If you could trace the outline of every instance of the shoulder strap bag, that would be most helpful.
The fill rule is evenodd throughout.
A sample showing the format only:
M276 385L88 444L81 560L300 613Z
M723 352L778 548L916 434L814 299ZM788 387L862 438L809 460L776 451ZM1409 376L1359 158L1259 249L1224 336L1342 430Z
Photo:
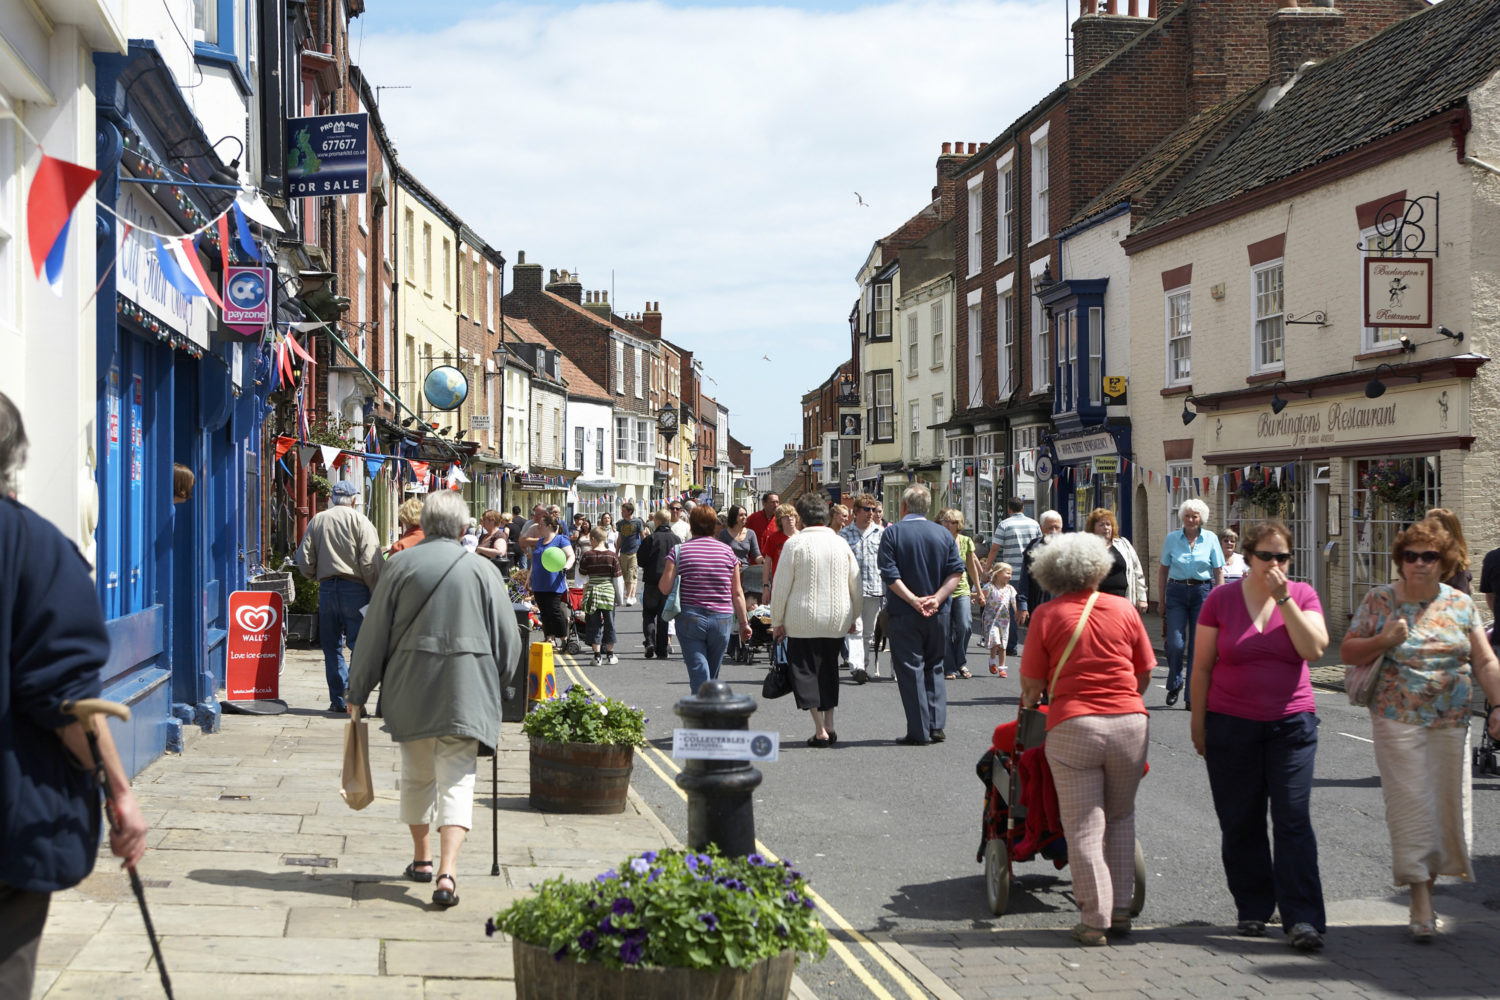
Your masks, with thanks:
M1017 754L1024 748L1041 745L1045 739L1047 715L1034 708L1023 708L1019 711L1016 738ZM1048 704L1052 700L1060 673L1077 645L1099 593L1095 591L1088 599L1073 632L1052 673L1047 694Z

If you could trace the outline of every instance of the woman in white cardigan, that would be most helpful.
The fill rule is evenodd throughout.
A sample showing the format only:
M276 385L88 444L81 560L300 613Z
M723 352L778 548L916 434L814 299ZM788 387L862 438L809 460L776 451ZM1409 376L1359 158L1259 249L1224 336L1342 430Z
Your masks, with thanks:
M810 712L816 732L807 742L809 747L830 747L838 741L832 724L838 702L839 666L845 638L853 628L863 592L859 568L849 544L828 527L829 511L827 500L814 492L799 497L794 504L803 529L788 539L779 557L771 592L771 618L774 639L785 642L797 707Z
M1098 587L1099 591L1126 598L1142 613L1148 606L1145 574L1137 553L1130 541L1120 535L1115 515L1108 508L1096 508L1087 516L1084 532L1098 534L1111 548L1112 568Z

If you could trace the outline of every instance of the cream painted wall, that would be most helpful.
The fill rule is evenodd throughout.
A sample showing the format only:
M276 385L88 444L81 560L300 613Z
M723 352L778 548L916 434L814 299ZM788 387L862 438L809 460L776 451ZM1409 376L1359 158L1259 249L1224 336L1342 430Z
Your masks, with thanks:
M434 420L438 419L422 398L421 381L431 368L426 360L430 351L433 366L442 364L442 355L446 352L456 360L458 352L455 297L451 288L444 288L444 239L448 245L448 284L452 285L456 271L457 232L398 181L393 223L396 227L401 266L399 304L401 338L413 337L417 346L416 384L395 387L410 408ZM431 227L431 285L426 280L428 262L424 252L424 225ZM408 280L405 254L408 243L406 236L408 210L412 213L411 223L412 269ZM403 358L401 376L405 378L405 362Z
M1120 243L1127 234L1129 215L1121 214L1105 220L1063 242L1061 256L1061 274L1063 278L1109 278L1104 297L1105 325L1105 375L1129 375L1131 366L1130 281L1131 262ZM1110 419L1129 417L1129 405L1109 409ZM1134 392L1127 392L1127 400L1134 398Z
M947 458L941 431L933 431L933 396L942 395L944 420L953 414L953 349L954 335L953 280L950 274L927 282L897 299L894 323L900 367L898 377L901 404L899 408L898 437L903 462L924 463ZM934 357L932 310L935 304L941 310L943 335L942 353ZM919 448L914 454L911 448L910 403L914 400L920 404ZM914 370L909 363L908 327L914 316L917 328L917 364ZM948 480L945 475L939 477L941 486Z

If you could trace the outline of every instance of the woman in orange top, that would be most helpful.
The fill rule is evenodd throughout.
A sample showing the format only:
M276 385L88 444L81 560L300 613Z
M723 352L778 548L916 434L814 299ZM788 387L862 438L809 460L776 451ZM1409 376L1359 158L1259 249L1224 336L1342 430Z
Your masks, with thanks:
M404 502L397 510L398 522L403 530L401 537L387 549L385 557L389 558L401 551L417 544L424 540L425 534L420 524L420 520L424 501L414 498Z
M1046 758L1054 779L1081 918L1071 935L1083 945L1105 945L1107 932L1122 934L1130 932L1130 905L1134 887L1135 795L1146 762L1148 723L1143 697L1157 660L1139 613L1127 599L1098 592L1098 585L1114 564L1108 547L1098 535L1077 533L1057 536L1036 555L1031 571L1043 588L1056 596L1033 611L1021 663L1022 705L1033 708L1049 695ZM1088 615L1077 642L1060 670L1056 669L1084 613Z

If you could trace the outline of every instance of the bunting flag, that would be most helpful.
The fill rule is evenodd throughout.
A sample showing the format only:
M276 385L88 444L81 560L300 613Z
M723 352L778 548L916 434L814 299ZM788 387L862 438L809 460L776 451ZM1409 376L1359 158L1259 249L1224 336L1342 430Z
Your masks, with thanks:
M177 241L180 249L180 258L186 265L185 269L193 276L205 294L222 313L223 303L214 284L209 278L203 266L193 240L187 236Z
M454 463L450 468L450 476L459 484L469 483L472 480L465 474L460 465Z
M341 454L340 448L324 445L320 445L321 458L326 469L333 470L336 466Z
M412 459L408 459L407 462L418 482L425 481L428 474L429 466L429 462L422 462Z
M309 466L314 457L318 454L318 446L311 445L298 446L299 460L304 469Z
M43 154L28 192L27 209L28 244L36 276L41 279L44 269L50 286L60 294L62 264L64 259L70 218L75 207L100 175L98 171Z
M284 231L275 216L256 191L243 189L236 197L235 205L245 216L263 226L280 233Z
M315 365L314 360L308 352L299 344L291 333L288 333L286 339L287 343L293 351L305 361L309 365Z
M276 447L275 456L279 461L285 454L295 443L295 438L288 436L278 436L276 443Z
M365 473L372 479L379 475L382 468L386 460L384 457L365 456Z
M237 200L231 207L235 222L238 241L245 254L258 263L264 263L263 258L250 232L245 215ZM225 228L221 219L221 234ZM227 238L224 243L227 247Z
M174 289L186 297L203 297L204 293L182 268L174 254L170 251L160 238L153 235L157 259L163 278Z

